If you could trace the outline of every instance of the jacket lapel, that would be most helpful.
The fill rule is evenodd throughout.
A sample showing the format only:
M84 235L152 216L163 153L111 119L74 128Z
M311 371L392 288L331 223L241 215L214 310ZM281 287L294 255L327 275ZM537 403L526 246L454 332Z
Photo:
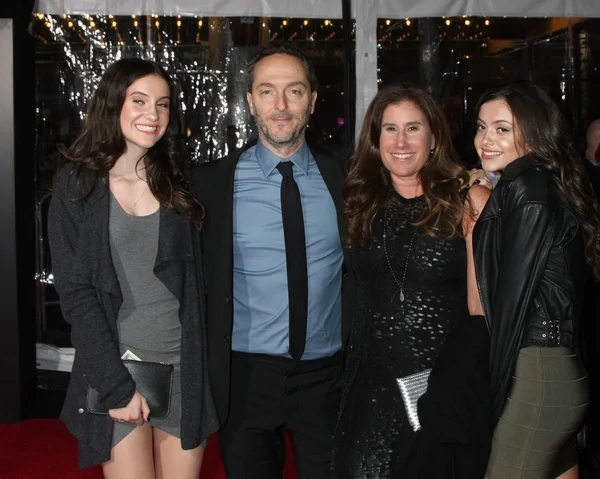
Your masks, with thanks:
M198 175L196 182L197 195L206 208L205 228L203 228L202 236L210 254L203 257L207 269L212 280L206 284L206 292L210 295L213 290L220 296L231 297L233 285L232 279L233 263L233 203L235 170L240 157L244 149L221 159L212 164L197 170Z
M108 175L106 175L105 182L99 180L90 196L85 200L88 204L87 213L85 217L85 232L83 236L86 240L79 243L79 264L89 271L83 276L90 279L97 288L116 297L121 297L120 285L113 265L110 247L109 230L109 223L111 194L108 188ZM95 256L95 260L90 260L90 253Z
M181 299L183 292L184 263L193 261L191 238L191 228L182 216L173 209L165 207L161 207L160 212L160 220L157 255L153 271L156 276L167 288L177 298Z
M213 205L215 211L217 211L217 217L222 229L222 237L225 244L223 250L227 252L227 256L232 255L233 247L233 208L234 186L235 171L239 160L241 156L241 151L240 154L232 155L225 158L221 169L214 185L217 190L213 198L221 198L222 200ZM222 194L217 193L222 192Z
M311 148L311 152L323 179L328 189L334 203L336 209L338 220L338 229L341 237L344 227L342 218L343 204L342 195L343 173L340 162L339 164L335 158L322 154L314 149Z

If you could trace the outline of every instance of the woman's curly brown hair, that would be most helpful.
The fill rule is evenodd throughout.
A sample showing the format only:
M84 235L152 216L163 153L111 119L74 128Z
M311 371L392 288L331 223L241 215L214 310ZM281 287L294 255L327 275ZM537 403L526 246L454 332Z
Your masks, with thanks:
M466 204L461 189L469 182L469 174L461 165L452 144L450 131L444 111L428 92L420 88L411 86L392 86L381 89L372 101L366 113L347 177L343 187L344 206L343 217L346 223L347 231L345 239L346 246L351 247L358 245L366 246L369 241L371 222L377 211L386 200L392 187L390 173L383 165L379 145L383 114L387 106L409 102L420 108L426 118L435 141L435 147L419 173L419 178L428 208L427 215L415 225L423 227L426 233L433 237L448 236L464 237L462 226L463 216L471 203Z

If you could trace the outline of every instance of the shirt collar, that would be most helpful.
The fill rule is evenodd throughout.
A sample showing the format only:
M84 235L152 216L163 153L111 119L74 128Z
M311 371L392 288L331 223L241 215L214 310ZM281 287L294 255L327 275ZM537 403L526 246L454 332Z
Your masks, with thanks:
M299 150L295 154L288 158L280 158L268 149L266 147L260 140L258 140L255 152L258 163L265 177L268 177L280 162L290 160L306 177L308 173L309 159L310 151L305 143L303 143Z

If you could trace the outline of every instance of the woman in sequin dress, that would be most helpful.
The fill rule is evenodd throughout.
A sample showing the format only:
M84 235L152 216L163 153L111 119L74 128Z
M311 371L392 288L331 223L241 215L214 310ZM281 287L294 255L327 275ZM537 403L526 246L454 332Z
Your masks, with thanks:
M480 186L465 188L470 177L456 159L443 111L426 91L410 87L390 87L379 92L367 111L349 175L344 186L345 209L344 214L348 226L347 245L353 251L353 267L358 283L357 305L351 332L343 395L332 464L332 477L336 479L361 478L402 478L406 461L416 436L408 421L396 379L427 369L432 367L447 337L461 318L482 312L474 277L471 247L471 232L478 213L489 196L488 190Z

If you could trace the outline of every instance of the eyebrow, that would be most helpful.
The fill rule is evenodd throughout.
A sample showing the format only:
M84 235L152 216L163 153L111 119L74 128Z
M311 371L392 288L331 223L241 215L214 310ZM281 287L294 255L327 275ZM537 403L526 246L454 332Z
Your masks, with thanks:
M512 126L512 122L508 121L509 120L499 119L501 120L496 120L492 122L492 126L494 124L505 123ZM482 119L478 117L477 120L478 121L485 124L486 122L482 120Z
M406 126L410 126L419 125L419 126L423 125L423 123L419 121L412 121L407 123L406 122ZM384 124L381 126L392 125L397 126L397 123L393 121L389 121L391 122L382 123Z
M133 91L135 92L131 92L129 96L138 95L144 96L145 97L149 97L149 95L141 91ZM164 99L169 99L171 98L167 95L160 97L159 100Z
M287 88L300 85L306 88L307 88L307 84L302 81L295 81L285 85L285 88ZM272 83L268 82L263 82L256 86L260 87L262 86L271 87L275 87L276 85Z

